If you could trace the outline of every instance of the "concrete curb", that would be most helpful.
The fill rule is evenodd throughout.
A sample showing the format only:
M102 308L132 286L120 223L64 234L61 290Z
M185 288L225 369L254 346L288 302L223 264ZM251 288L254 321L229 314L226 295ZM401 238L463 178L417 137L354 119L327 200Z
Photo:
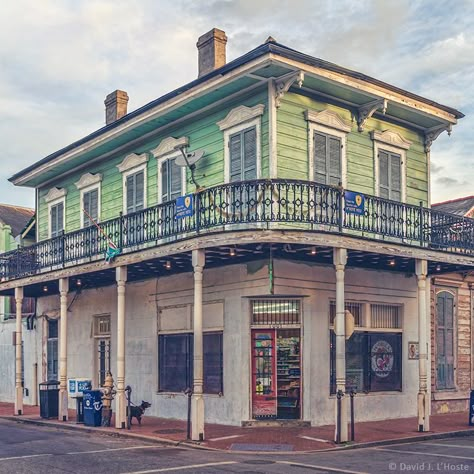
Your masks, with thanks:
M382 446L387 446L401 444L406 444L449 437L465 437L474 436L474 428L468 428L464 430L453 431L437 433L427 433L423 435L359 443L348 444L341 446L314 450L300 451L232 451L228 449L215 448L194 443L190 441L178 441L146 435L127 432L103 430L99 428L89 428L79 424L61 424L56 422L52 422L14 416L0 416L1 419L22 423L80 432L99 434L112 437L145 441L153 443L184 447L191 449L196 449L212 451L225 452L235 455L264 454L267 455L290 455L311 454L323 452L342 451L357 449L372 448Z

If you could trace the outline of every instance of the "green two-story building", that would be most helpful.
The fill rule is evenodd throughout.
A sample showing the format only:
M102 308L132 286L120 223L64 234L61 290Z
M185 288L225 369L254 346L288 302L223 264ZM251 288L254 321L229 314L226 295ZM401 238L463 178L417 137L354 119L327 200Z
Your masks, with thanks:
M430 147L440 133L447 131L463 116L460 112L368 76L304 54L275 42L273 38L237 59L225 63L225 33L215 29L199 38L199 78L128 114L128 94L117 90L106 98L106 126L39 161L10 178L14 184L36 189L37 244L0 256L0 293L38 297L38 331L45 342L51 321L59 320L60 419L67 420L67 377L85 377L100 385L109 369L116 380L115 425L125 427L125 385L132 385L134 399L151 401L153 416L186 418L186 389L192 389L192 439L204 438L204 422L239 424L282 419L319 425L340 422L335 436L346 441L349 392L357 392L357 421L418 415L418 430L429 430L431 375L429 369L430 340L429 291L430 276L474 268L474 220L430 210ZM18 391L16 410L21 411L22 400Z

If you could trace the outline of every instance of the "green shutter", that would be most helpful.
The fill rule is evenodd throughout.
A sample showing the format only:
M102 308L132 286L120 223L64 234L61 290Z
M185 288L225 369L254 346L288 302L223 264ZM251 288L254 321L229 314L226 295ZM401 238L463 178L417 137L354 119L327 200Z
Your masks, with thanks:
M161 201L166 203L169 199L168 184L168 164L169 164L168 160L166 160L162 162L161 167Z
M243 180L249 180L256 179L257 177L256 163L257 157L256 132L256 128L254 127L243 132L244 141L243 174Z
M319 183L328 184L327 173L328 172L327 168L326 157L327 153L326 140L326 135L322 134L318 132L315 132L314 137L314 180Z
M336 137L319 132L315 132L313 140L314 146L314 180L319 183L337 186L342 180L342 165L341 161L342 157L341 150L341 139Z
M328 136L329 147L329 154L328 158L329 166L329 184L337 187L342 180L341 165L341 142L340 138Z
M379 195L380 197L397 201L401 201L401 155L380 150L378 155L379 163Z
M135 175L129 175L126 179L126 201L127 213L131 213L134 212L135 208L135 178L134 180Z
M136 188L135 197L135 211L142 210L144 207L144 191L145 193L144 185L144 173L145 172L141 171L135 174L135 190Z
M170 199L173 200L182 195L181 168L176 164L175 159L171 159L173 160L169 160L170 180Z
M383 198L390 199L390 189L389 166L389 154L383 151L379 151L379 196Z

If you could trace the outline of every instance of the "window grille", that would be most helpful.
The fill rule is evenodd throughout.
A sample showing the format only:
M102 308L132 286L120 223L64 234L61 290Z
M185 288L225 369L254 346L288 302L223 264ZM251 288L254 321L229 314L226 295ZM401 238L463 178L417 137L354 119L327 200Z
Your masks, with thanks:
M95 336L99 336L110 335L111 330L110 329L110 315L104 315L102 316L97 316L95 319L95 330L94 332Z
M383 304L371 304L371 322L370 326L373 328L394 329L401 329L401 323L400 306Z
M361 326L362 312L362 303L351 302L345 301L345 310L349 310L354 317L354 323L356 327ZM333 327L336 314L336 301L330 301L330 325Z
M264 299L260 300L252 300L252 325L258 325L262 326L275 325L296 324L300 324L300 301L293 299L276 299L272 300L268 299Z

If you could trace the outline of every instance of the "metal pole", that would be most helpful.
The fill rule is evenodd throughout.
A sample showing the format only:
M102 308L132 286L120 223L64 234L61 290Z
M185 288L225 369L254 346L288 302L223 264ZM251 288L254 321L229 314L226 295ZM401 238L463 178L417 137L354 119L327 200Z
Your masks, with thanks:
M355 419L354 412L354 397L356 393L354 390L351 390L350 395L350 400L351 420L351 441L355 441L355 428L354 417Z
M336 443L339 444L341 443L341 402L343 394L342 390L338 390L336 395L337 397L337 422L336 439Z
M131 428L131 395L132 389L128 384L125 389L126 394L127 398L127 429L130 430Z
M188 387L185 392L185 393L187 397L187 439L190 440L191 438L191 406L192 388Z

